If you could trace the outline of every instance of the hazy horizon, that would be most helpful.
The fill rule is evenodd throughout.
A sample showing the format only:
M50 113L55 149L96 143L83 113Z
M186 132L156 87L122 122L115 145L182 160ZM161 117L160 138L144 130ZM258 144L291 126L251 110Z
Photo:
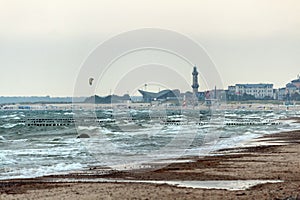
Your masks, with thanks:
M0 19L2 28L0 34L0 85L0 96L43 96L60 97L73 96L74 87L77 76L84 61L97 46L113 36L120 33L141 28L158 28L172 30L190 37L203 47L214 63L222 79L224 89L237 83L273 83L275 88L283 87L300 73L300 1L294 0L283 1L271 0L247 0L243 1L233 0L226 1L206 0L185 2L163 1L139 1L135 0L117 1L39 1L35 0L21 1L9 1L1 0ZM192 67L181 74L188 82L181 85L173 81L175 86L183 92L190 90ZM98 91L101 96L111 93L115 93L115 89L106 85ZM123 89L117 92L124 93L138 88L127 88L123 83ZM208 90L201 83L199 91ZM159 86L153 86L153 90L164 89ZM201 66L195 63L198 67L201 72ZM148 90L152 89L149 85Z

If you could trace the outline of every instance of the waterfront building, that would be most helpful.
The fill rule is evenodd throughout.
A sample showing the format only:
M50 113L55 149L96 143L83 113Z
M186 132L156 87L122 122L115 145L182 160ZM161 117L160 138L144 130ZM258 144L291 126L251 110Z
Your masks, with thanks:
M276 99L280 100L284 100L286 96L286 88L279 88L277 91L277 98Z
M236 86L228 86L228 94L233 95L237 94L236 93Z
M294 93L298 92L299 88L298 90L297 86L292 83L288 83L287 85L286 83L286 94L296 94Z
M142 94L144 102L148 102L149 103L153 101L159 101L174 100L178 101L178 97L180 96L180 91L178 90L170 90L166 89L168 90L163 90L157 93L153 92L144 91L142 90L137 90Z
M278 91L278 100L284 100L289 99L296 94L300 94L300 77L298 74L297 79L292 80L290 83L287 83L285 88L280 88Z
M299 76L298 74L297 79L291 81L291 85L292 83L296 88L297 86L298 92L300 89L300 74Z
M274 96L273 84L260 83L258 84L237 84L234 86L229 86L228 88L228 92L229 94L233 94L239 96L245 95L245 94L254 96L256 99L273 98Z

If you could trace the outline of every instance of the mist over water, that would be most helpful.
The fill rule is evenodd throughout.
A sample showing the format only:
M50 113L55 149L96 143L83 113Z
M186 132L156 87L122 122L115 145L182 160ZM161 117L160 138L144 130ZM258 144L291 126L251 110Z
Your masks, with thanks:
M277 125L257 125L227 126L223 121L233 121L249 120L259 122L263 120L276 120L280 118L291 116L300 116L300 111L266 111L262 110L258 111L235 110L217 111L212 115L207 112L192 114L179 110L172 110L161 113L154 110L150 111L141 109L119 110L104 109L95 111L97 118L89 118L88 111L81 111L80 120L75 123L71 120L67 123L54 126L55 122L62 119L69 120L76 114L69 110L32 110L28 111L18 110L0 110L0 179L34 177L52 174L66 173L73 170L79 170L94 166L109 166L122 165L139 161L143 163L158 161L162 159L172 159L181 156L197 156L205 155L215 150L228 147L239 146L245 141L262 135L291 130L299 129L299 125L290 121L284 121ZM32 125L34 119L47 119L43 126ZM90 138L76 138L81 134L86 134Z

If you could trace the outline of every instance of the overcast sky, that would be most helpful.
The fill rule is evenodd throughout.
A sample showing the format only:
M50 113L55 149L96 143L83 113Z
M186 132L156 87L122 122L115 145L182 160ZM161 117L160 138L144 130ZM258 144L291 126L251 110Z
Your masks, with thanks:
M279 1L275 0L218 0L197 0L193 1L159 0L143 1L139 0L101 1L51 0L47 1L37 0L16 1L12 0L0 0L0 70L0 96L30 96L34 95L73 96L74 85L81 66L91 51L104 41L119 33L139 28L150 27L173 30L191 37L203 46L215 64L225 86L237 83L274 83L276 88L285 86L290 80L295 79L300 72L300 1L296 0ZM181 90L188 89L184 83ZM200 85L200 90L207 89ZM191 68L187 74L191 73Z

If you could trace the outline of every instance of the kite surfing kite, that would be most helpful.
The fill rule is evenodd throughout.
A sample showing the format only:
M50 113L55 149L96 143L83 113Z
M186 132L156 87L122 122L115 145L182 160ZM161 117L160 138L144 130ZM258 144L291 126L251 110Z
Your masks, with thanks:
M92 78L89 78L89 85L92 86L94 78L90 77Z

